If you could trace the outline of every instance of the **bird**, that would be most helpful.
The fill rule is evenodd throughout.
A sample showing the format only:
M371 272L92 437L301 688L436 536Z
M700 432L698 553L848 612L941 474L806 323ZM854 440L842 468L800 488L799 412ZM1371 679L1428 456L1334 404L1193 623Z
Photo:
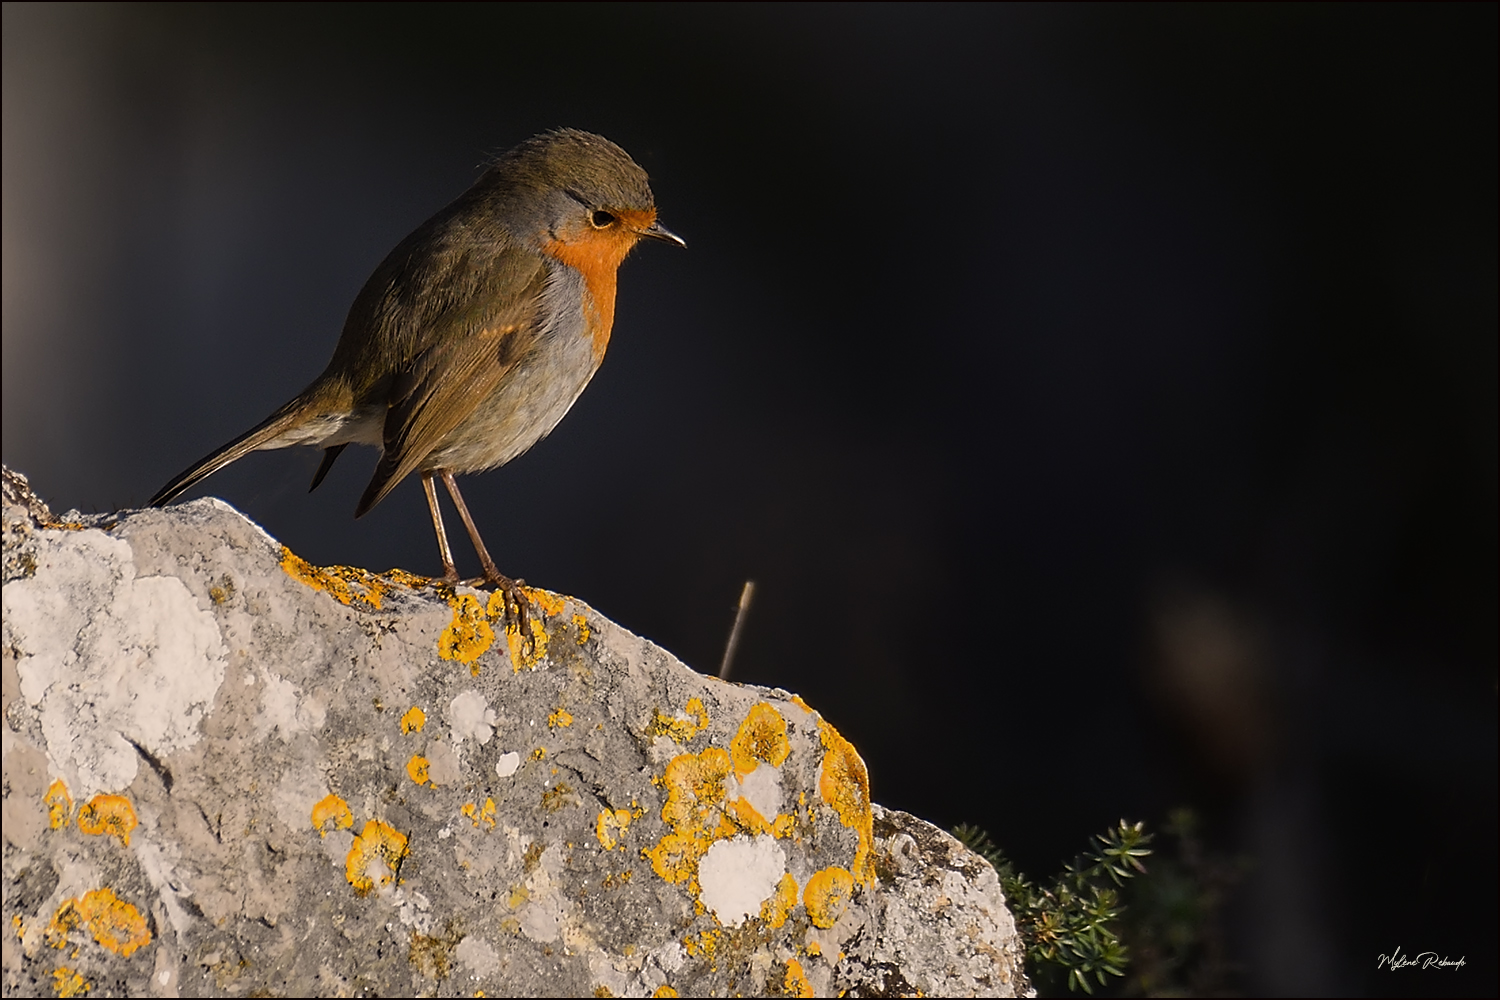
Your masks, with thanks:
M375 471L353 514L364 516L412 472L419 474L432 519L446 583L461 583L443 523L435 484L441 480L474 545L487 583L504 591L507 621L530 638L520 580L501 574L484 543L454 478L503 466L531 448L560 422L597 371L608 347L614 317L617 269L638 241L653 240L686 247L684 240L660 224L646 173L620 146L598 135L566 127L539 134L500 154L469 189L402 240L381 262L354 300L329 365L307 388L260 423L195 463L163 487L148 503L160 508L212 474L253 451L308 444L325 450L308 492L316 489L348 444L372 445L381 450Z

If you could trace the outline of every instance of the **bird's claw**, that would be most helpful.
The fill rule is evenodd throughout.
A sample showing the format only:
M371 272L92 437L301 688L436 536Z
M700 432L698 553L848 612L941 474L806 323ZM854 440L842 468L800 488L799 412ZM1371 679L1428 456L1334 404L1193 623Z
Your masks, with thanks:
M521 588L525 586L524 580L510 578L498 573L469 579L460 579L455 571L438 579L450 584L475 587L493 586L503 593L505 629L508 634L513 630L519 635L523 656L533 656L535 651L535 643L532 631L529 601Z
M525 581L518 579L513 580L503 576L487 581L500 589L504 596L505 626L507 633L514 629L519 636L523 655L530 656L535 652L534 637L532 633L529 601L521 589Z

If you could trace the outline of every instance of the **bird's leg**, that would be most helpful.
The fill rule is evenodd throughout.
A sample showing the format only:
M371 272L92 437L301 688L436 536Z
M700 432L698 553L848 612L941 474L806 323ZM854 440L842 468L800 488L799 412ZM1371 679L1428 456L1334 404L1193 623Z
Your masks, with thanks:
M441 477L448 492L467 530L485 572L484 580L502 587L510 586L514 582L500 572L488 552L478 532L473 520L459 491L453 473L441 469L435 474Z
M434 483L434 473L424 472L421 476L422 482L435 530L444 568L444 580L451 583L457 583L460 579L446 534Z
M529 619L529 604L518 588L524 581L510 578L500 573L484 544L457 486L454 476L451 471L442 470L438 472L468 532L484 571L484 580L500 588L505 596L507 626L514 625L518 630L524 645L529 651L533 648Z

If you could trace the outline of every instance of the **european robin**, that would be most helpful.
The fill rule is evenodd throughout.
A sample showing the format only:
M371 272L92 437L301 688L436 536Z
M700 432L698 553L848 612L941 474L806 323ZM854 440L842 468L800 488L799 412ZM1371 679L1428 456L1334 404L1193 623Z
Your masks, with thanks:
M565 128L533 137L501 155L469 190L410 234L385 258L355 298L330 364L311 385L261 423L188 468L151 499L152 507L165 504L206 477L252 451L308 444L326 449L310 489L315 489L348 444L376 445L383 453L354 514L362 517L413 471L420 474L435 530L446 581L459 581L440 511L434 480L441 479L469 533L488 582L502 588L525 636L526 603L513 580L498 572L453 478L501 466L525 452L558 425L599 367L609 342L614 313L617 268L642 237L686 245L660 224L646 174L619 146L597 135Z

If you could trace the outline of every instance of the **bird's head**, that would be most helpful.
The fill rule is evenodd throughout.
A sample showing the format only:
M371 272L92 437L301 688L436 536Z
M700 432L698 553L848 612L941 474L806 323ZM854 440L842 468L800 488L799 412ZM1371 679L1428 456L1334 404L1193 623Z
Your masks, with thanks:
M486 174L496 206L514 236L545 253L588 272L597 266L615 267L641 238L656 239L684 246L684 241L658 223L654 199L644 170L619 146L600 136L574 129L560 129L536 136L503 153Z

